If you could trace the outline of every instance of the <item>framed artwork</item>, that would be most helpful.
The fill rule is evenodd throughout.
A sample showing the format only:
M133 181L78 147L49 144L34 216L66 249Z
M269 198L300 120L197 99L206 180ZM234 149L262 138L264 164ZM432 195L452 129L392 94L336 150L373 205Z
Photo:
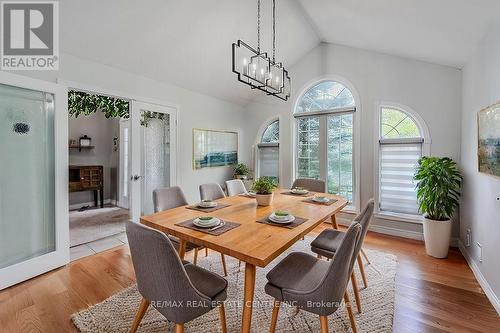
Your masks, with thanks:
M479 171L488 174L500 177L500 102L478 112L478 155Z
M193 129L193 168L198 169L210 167L228 166L237 164L238 160L238 132L201 129Z

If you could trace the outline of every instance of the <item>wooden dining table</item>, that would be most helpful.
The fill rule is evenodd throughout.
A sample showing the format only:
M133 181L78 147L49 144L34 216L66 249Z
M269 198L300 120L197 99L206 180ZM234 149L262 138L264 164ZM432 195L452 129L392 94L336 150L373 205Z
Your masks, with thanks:
M258 206L255 199L238 195L220 199L216 201L230 206L208 213L188 209L183 206L146 216L141 217L140 222L145 225L171 235L178 237L180 241L179 256L184 259L187 241L197 244L235 258L245 263L243 306L241 332L250 332L256 275L256 267L265 267L286 250L324 221L330 218L334 228L338 227L335 214L347 205L348 201L341 197L325 193L315 193L313 194L337 199L335 203L328 205L317 204L303 201L309 197L282 194L290 190L278 188L274 190L274 198L270 206ZM239 223L240 226L217 236L175 225L178 223L204 215L209 216L214 216L222 220ZM278 210L287 212L308 220L292 229L280 226L260 223L256 221L263 218Z

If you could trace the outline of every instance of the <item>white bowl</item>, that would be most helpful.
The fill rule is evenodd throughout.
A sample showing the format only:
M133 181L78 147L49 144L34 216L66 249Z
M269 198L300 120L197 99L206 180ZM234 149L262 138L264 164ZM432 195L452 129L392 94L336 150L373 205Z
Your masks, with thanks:
M199 227L203 228L207 228L214 227L220 224L221 222L219 218L214 217L210 220L200 220L200 218L197 218L193 220L193 224Z
M207 208L213 208L217 206L217 202L213 201L207 202L202 202L204 201L197 203L198 207Z
M321 197L322 196L318 197L314 197L312 200L316 202L322 203L326 203L330 201L330 199L326 197Z
M292 189L291 192L295 194L306 194L310 192L306 189Z
M296 219L295 218L294 216L290 214L287 219L281 219L276 217L273 212L269 217L270 220L275 223L287 224L292 222Z

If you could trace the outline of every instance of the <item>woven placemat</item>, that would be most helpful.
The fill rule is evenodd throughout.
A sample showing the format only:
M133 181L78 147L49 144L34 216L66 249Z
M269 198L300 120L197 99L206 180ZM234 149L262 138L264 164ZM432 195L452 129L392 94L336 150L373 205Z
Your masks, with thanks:
M285 228L292 229L298 226L307 221L307 219L295 216L295 220L291 223L287 224L276 223L270 220L268 215L265 217L257 220L256 222Z
M216 229L212 230L211 228L202 228L195 225L194 226L193 220L195 219L191 219L189 220L177 223L175 225L198 231L212 235L217 236L240 226L242 224L223 220L220 220L225 223L225 225Z
M211 212L228 207L231 205L227 204L218 203L217 206L213 207L204 208L196 205L186 206L187 210L188 209L194 210L202 212L207 212L207 213Z
M314 201L313 198L308 198L301 201L314 204L330 206L331 205L338 201L337 199L329 198L329 201L327 202L322 202Z
M309 192L305 194L297 194L290 191L285 191L287 192L281 192L281 194L286 195L288 195L300 197L309 197L314 195L316 193L312 192Z

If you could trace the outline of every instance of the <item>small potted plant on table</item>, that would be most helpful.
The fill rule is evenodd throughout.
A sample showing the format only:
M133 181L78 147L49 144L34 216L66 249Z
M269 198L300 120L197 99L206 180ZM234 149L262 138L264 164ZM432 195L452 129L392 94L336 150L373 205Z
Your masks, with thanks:
M257 203L261 206L267 206L271 205L274 195L272 191L276 187L276 183L271 178L263 176L256 180L253 185L252 189L256 194L256 199Z
M249 168L243 163L238 163L234 168L234 175L235 179L237 179L246 180L249 173Z
M462 177L455 162L451 158L426 157L422 157L419 162L414 178L417 182L417 197L420 211L424 214L423 228L426 251L428 255L437 258L447 258L450 242L452 227L451 217L459 204Z

